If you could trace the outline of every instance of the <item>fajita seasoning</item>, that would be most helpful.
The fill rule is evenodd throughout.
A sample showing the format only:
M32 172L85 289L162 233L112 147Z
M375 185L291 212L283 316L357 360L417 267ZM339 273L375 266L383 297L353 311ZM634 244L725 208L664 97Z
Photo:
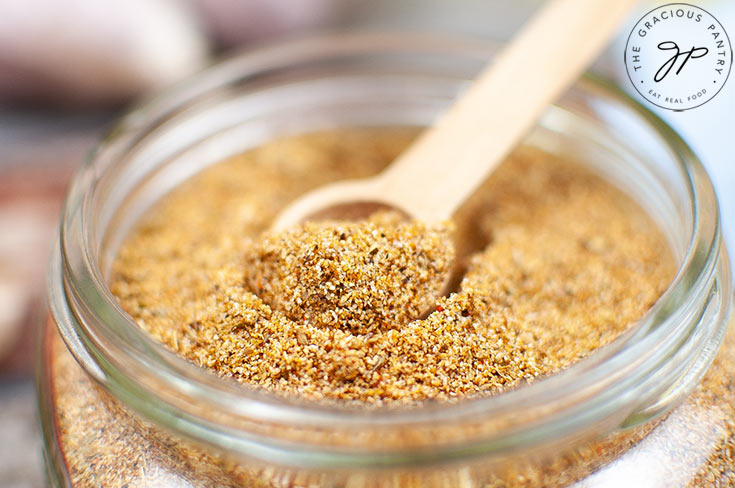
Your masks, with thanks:
M182 185L151 209L123 245L114 263L111 287L122 305L143 329L175 353L218 374L282 396L371 407L497 395L563 369L615 339L645 313L670 282L676 269L665 239L644 212L626 196L576 164L529 147L516 150L450 223L421 223L382 213L362 223L332 221L308 223L280 234L267 231L274 216L294 197L329 181L373 175L396 157L416 133L411 129L346 129L277 140L210 168ZM321 486L320 476L242 466L211 455L143 421L89 381L58 343L54 343L53 377L60 443L74 486L116 486L175 483L202 486ZM389 482L397 486L562 486L603 474L608 467L652 449L666 459L678 459L677 441L690 438L690 446L710 445L689 474L706 485L732 482L733 426L719 423L714 433L698 420L704 411L735 419L735 390L723 371L733 370L733 334L697 392L665 420L564 453L543 464L511 467L489 475L468 470L435 475L405 474L388 480L349 478L347 486L371 486ZM446 285L441 278L449 271L454 280Z
M298 195L325 182L379 172L408 143L414 131L371 130L322 133L273 142L207 170L172 193L148 215L120 249L110 286L122 305L146 331L175 352L215 372L275 393L317 400L345 400L373 404L440 399L499 392L564 368L614 339L645 313L671 281L675 267L666 243L644 212L617 190L572 163L529 148L518 150L483 186L452 223L402 222L398 215L379 214L363 222L314 221L275 235L267 229L278 209ZM461 279L446 296L441 296L443 282L455 266Z

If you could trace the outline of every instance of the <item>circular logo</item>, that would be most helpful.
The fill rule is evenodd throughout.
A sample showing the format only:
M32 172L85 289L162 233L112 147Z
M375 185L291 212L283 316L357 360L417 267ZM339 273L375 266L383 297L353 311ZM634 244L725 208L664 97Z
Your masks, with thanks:
M645 14L637 23L628 37L624 57L625 66L630 80L638 92L647 100L658 107L679 111L698 107L710 100L720 91L728 78L733 60L733 53L729 38L720 22L704 9L686 3L673 3L661 6Z

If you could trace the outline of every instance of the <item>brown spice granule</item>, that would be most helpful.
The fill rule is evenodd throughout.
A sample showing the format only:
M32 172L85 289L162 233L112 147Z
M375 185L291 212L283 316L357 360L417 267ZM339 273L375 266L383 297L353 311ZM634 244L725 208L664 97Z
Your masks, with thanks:
M376 213L365 222L310 222L283 232L268 233L245 252L244 270L246 287L289 319L307 326L345 328L357 334L364 334L376 328L400 328L430 308L441 293L453 262L454 248L451 238L451 226L448 222L430 225L416 221L404 222L402 216L395 212ZM299 341L304 346L307 337L303 333Z
M426 319L414 319L450 261L440 252L446 238L410 223L399 229L392 243L364 240L348 250L334 230L342 225L353 236L369 234L376 223L308 225L281 236L267 235L258 243L278 210L301 193L332 180L373 175L393 159L416 133L412 130L358 129L299 136L270 143L204 171L168 195L145 218L121 248L113 267L111 287L123 306L145 330L168 347L201 366L276 393L318 400L346 400L375 405L495 393L567 366L614 339L647 310L669 283L674 271L671 255L656 227L637 206L617 190L575 164L531 148L520 148L501 166L455 217L457 260L466 271L456 293L437 301ZM373 244L389 254L380 266L414 262L411 273L430 270L415 288L393 293L406 272L388 273L370 293L359 292L380 276L377 270L360 264L357 275L328 280L304 260L314 242L328 239L313 257L325 260L337 246L355 253L332 263L337 267L369 258ZM397 252L400 242L421 244L433 254L425 261ZM327 283L359 293L342 305ZM361 300L377 304L377 309L360 309ZM403 309L389 312L391 303ZM309 302L301 309L298 299Z

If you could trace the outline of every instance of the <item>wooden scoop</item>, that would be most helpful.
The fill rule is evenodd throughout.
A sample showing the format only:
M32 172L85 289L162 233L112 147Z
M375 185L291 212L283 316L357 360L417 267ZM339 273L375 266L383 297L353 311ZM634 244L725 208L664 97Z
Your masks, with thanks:
M499 164L530 129L545 109L572 83L607 44L637 0L553 0L546 3L539 12L447 112L395 161L381 173L371 178L338 182L319 188L294 201L276 218L273 229L281 230L307 219L320 217L347 218L365 217L378 208L394 208L412 217L428 221L448 219Z

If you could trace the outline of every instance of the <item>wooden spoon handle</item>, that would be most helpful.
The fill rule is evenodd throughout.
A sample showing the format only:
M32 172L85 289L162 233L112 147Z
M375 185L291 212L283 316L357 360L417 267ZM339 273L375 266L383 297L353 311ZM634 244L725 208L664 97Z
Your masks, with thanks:
M430 220L449 218L462 203L469 197L527 132L545 109L577 78L607 44L637 0L554 0L547 3L491 65L484 70L477 79L435 126L428 130L384 172L375 181L383 195L390 195L393 202L415 217Z

